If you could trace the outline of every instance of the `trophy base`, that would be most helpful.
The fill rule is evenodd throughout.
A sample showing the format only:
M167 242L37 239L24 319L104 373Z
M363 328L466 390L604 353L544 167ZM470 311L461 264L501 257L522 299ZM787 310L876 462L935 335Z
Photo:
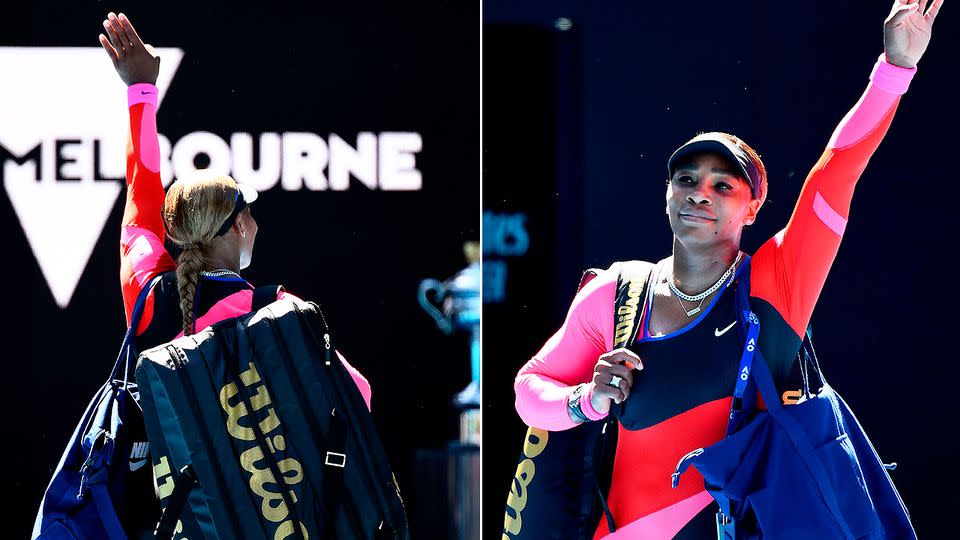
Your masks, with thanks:
M462 391L455 396L453 400L454 405L459 409L463 410L464 409L479 408L480 404L480 386L479 381L474 380Z
M466 444L480 445L481 431L481 413L480 409L468 409L461 412L460 419L460 442Z

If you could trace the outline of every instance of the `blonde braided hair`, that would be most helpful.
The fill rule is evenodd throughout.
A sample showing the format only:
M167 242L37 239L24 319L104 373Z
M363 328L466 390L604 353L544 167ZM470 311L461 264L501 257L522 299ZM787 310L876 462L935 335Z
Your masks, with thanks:
M177 261L176 268L184 335L192 334L195 320L194 301L201 272L207 264L211 245L219 228L232 213L237 195L236 182L228 176L222 175L211 176L203 174L183 180L178 180L168 190L163 205L163 219L168 237L183 250Z

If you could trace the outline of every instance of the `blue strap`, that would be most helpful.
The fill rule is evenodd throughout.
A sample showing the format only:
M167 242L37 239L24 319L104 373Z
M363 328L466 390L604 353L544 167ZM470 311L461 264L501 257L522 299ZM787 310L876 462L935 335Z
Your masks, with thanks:
M743 399L753 364L753 360L756 352L760 326L759 320L753 312L749 311L742 311L743 318L747 320L748 329L738 373L734 395L735 399L742 401Z
M784 410L778 399L772 377L761 354L761 360L753 371L753 376L767 405L767 410L773 419L779 423L790 438L804 462L815 479L823 499L847 538L852 540L856 538L849 529L838 508L838 504L834 495L832 483L821 462L816 456L813 446L806 436L804 428L788 413Z
M726 435L730 436L738 430L748 418L749 413L756 409L756 395L755 384L751 376L755 355L757 351L760 326L759 320L754 313L744 310L741 314L741 324L746 326L746 332L742 332L744 341L744 347L737 376L733 399L732 400Z
M747 334L748 340L745 344L744 357L749 352L751 365L748 378L755 382L766 405L768 414L782 427L793 443L807 468L816 481L820 493L825 503L830 510L846 538L855 539L838 508L838 504L833 491L833 485L820 460L816 457L813 446L806 436L806 432L796 419L783 409L771 374L764 358L754 342L752 351L748 351L751 345L748 337L759 334L759 320L749 307L749 272L746 272L745 278L739 281L737 289L738 309L750 325ZM738 374L737 391L745 389L745 382ZM753 362L753 358L759 358L759 362ZM835 417L838 412L833 408ZM741 361L741 373L744 365Z
M129 365L131 361L131 357L137 357L134 346L135 342L135 333L140 321L146 300L149 293L162 278L164 274L162 273L153 277L140 291L131 316L130 323L128 327L119 353L113 369L107 381L108 383L116 379L122 362L126 369L125 372L129 371Z
M738 277L735 282L737 307L740 320L738 331L741 339L745 344L738 370L726 435L729 436L736 432L747 418L747 414L755 409L756 401L755 383L750 376L758 344L760 325L759 319L749 309L750 256L746 256L745 260L741 268L737 273Z

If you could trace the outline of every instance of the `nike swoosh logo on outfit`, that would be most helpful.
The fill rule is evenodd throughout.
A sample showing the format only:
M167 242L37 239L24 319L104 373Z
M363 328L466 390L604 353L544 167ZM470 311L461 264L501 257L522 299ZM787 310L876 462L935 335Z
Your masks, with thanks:
M736 323L736 321L735 321L725 328L723 330L715 329L715 336L718 337L722 335L732 328Z
M131 472L136 471L141 468L146 464L147 460L146 458L134 461L130 461L130 470Z

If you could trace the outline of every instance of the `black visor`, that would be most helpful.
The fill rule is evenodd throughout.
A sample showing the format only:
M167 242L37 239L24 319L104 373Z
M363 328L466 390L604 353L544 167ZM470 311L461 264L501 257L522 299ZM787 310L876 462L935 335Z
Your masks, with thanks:
M246 208L248 204L257 198L257 192L251 188L237 184L237 189L234 209L222 225L215 235L215 237L223 236L232 226L238 214ZM247 196L244 195L246 191Z

